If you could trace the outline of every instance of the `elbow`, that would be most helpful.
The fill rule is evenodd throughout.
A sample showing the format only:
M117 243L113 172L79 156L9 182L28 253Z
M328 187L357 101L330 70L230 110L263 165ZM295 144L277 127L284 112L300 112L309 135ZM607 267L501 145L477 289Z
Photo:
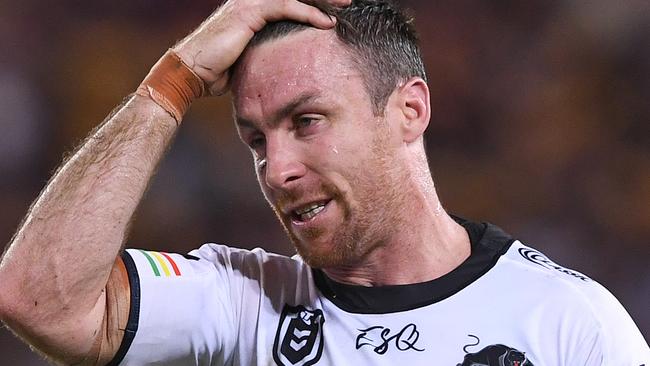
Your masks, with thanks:
M10 308L12 307L9 303L9 299L7 282L6 278L0 270L0 321L6 323L8 316L11 312Z
M15 313L16 301L16 292L11 289L16 287L15 279L16 275L12 276L12 272L10 269L11 265L8 254L5 250L4 255L0 256L0 327L3 323L7 324L12 313Z
M11 306L7 303L5 291L5 289L0 283L0 327L2 322L6 324L8 320L8 316L11 312L10 310Z
M26 335L25 331L35 315L23 304L24 298L21 291L12 282L7 280L7 275L0 270L0 327L4 326L24 339Z
M8 311L7 308L8 307L7 302L7 277L4 270L2 261L0 261L0 322L5 322L6 315Z
M0 326L1 324L1 323L5 323L5 319L6 317L5 313L6 313L5 307L3 302L0 301ZM0 299L2 296L3 295L0 295Z
M15 319L19 318L20 311L19 306L20 302L20 291L17 291L17 287L15 282L6 270L6 265L4 269L1 262L0 265L0 321L6 324L12 323Z
M10 255L5 254L4 258L1 258L0 265L0 320L8 326L12 326L21 323L34 314L34 308L27 305L29 296L31 289L29 285L29 280L26 276L28 270L24 270L30 267L24 263L17 264Z

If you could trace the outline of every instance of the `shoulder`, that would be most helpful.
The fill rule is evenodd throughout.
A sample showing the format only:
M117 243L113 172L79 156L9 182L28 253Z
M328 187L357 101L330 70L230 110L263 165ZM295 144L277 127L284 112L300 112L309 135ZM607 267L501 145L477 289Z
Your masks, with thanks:
M509 249L500 260L499 269L525 287L540 291L540 294L557 302L561 302L567 305L571 304L581 308L581 311L591 313L596 320L601 316L602 308L620 307L620 303L607 289L587 275L580 272L563 266L554 261L540 251L515 240Z
M197 258L199 261L203 261L213 266L221 268L227 271L234 271L239 272L247 276L252 276L257 279L261 277L278 275L289 276L299 274L310 274L310 269L298 256L290 257L284 255L268 252L261 248L255 248L251 250L232 247L220 244L208 243L203 245L199 248L190 252L188 256Z
M305 264L296 256L292 257L270 252L258 247L253 249L245 249L214 243L206 243L196 249L189 252L187 256L193 256L201 260L205 260L215 264L224 263L232 264L252 262L261 263L271 262L289 266L302 266Z
M268 252L260 248L250 250L232 247L220 244L208 243L186 254L168 253L139 249L126 249L124 259L128 270L139 277L139 280L157 280L161 278L180 277L186 279L195 278L210 279L225 278L261 281L264 277L275 276L281 277L287 281L295 279L299 276L310 276L310 268L298 257L290 257Z
M512 271L524 276L526 279L539 281L550 282L564 290L580 292L585 291L590 291L595 289L604 290L600 285L585 274L563 266L552 260L539 250L525 245L520 240L514 240L512 244L501 258L501 262L508 271Z
M583 273L565 267L548 258L545 254L518 241L514 241L508 251L504 254L495 268L501 272L500 276L506 277L518 287L524 289L522 293L531 294L538 301L537 316L546 320L545 325L555 324L559 333L568 330L579 338L576 346L586 353L600 355L606 364L622 364L631 361L625 357L631 357L640 360L650 356L648 346L636 325L622 305L611 292L599 283Z

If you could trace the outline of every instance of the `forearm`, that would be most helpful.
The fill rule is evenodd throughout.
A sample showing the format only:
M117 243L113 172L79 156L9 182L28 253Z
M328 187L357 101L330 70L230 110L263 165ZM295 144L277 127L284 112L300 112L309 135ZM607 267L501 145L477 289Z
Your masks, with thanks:
M161 158L177 128L176 121L159 106L147 98L137 96L132 98L90 136L74 155L59 169L31 208L0 264L0 303L3 307L5 320L10 324L21 324L16 331L26 338L48 342L60 336L54 333L68 331L70 327L80 326L86 315L103 312L102 295L111 269L127 233L129 223ZM87 338L92 342L92 333ZM88 332L92 329L80 329Z
M0 317L17 333L55 359L75 364L94 358L103 361L118 352L114 340L120 338L120 319L125 319L121 311L110 311L129 298L128 285L110 273L128 229L128 225L160 160L189 104L208 90L214 95L222 94L228 90L230 69L245 49L252 36L268 22L285 19L311 24L320 29L330 29L336 22L316 8L300 1L229 0L195 31L156 64L139 89L135 97L89 137L82 147L59 169L30 210L0 264ZM333 5L348 5L350 0L322 0Z

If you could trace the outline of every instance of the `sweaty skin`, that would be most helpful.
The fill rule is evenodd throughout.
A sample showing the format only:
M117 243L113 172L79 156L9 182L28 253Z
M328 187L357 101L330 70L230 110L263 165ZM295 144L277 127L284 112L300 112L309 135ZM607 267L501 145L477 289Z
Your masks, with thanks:
M421 136L430 118L429 95L426 83L417 77L405 81L393 91L381 115L376 115L360 74L346 49L331 30L306 29L256 46L247 50L240 61L231 80L235 114L240 137L251 149L255 158L260 186L301 256L311 266L321 268L332 278L340 282L372 286L415 283L434 279L449 272L469 256L469 240L464 229L455 223L441 208L428 167ZM299 219L297 213L317 206L313 212Z
M126 238L130 221L158 164L176 132L177 126L173 118L158 105L146 97L132 96L110 116L58 170L32 206L0 262L0 318L19 336L53 361L62 364L91 365L107 363L118 349L128 314L128 287L125 282L123 266L117 256ZM289 19L311 24L319 28L331 28L335 22L315 8L295 0L230 0L213 14L196 30L174 48L186 64L206 82L213 94L222 94L228 84L228 70L240 55L253 35L270 20ZM346 6L350 0L323 0L333 6Z

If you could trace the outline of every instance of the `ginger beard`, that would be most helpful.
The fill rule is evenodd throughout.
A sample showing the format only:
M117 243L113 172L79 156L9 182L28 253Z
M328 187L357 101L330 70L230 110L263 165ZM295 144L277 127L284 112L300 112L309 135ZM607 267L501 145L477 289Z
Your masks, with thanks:
M376 133L369 147L360 147L368 150L365 158L356 162L353 166L347 166L345 177L349 190L344 191L331 182L321 182L318 187L312 187L279 194L275 201L268 200L298 253L306 263L315 268L331 268L356 265L366 259L368 255L388 242L392 234L401 224L400 215L405 193L400 187L401 182L405 182L407 173L395 157L395 152L388 148L388 128L383 117L369 122L375 124ZM291 218L281 212L282 207L303 197L320 196L329 196L342 212L340 219L335 225L311 228L301 231L300 238L292 229ZM342 161L353 161L353 157L347 159L336 156Z
M252 150L258 179L262 192L305 262L316 268L358 266L372 259L370 255L387 244L394 244L395 233L406 228L405 207L409 190L408 154L398 126L402 113L398 107L391 115L391 103L386 101L383 113L376 113L363 72L359 69L354 57L333 31L308 29L257 45L244 53L233 75L232 87L235 113L242 139ZM296 133L298 128L293 119L304 114L318 115L315 130L303 136ZM305 222L296 211L296 205L315 203L319 200L329 200L324 208ZM290 115L275 124L271 123L280 111L301 95L314 95L313 99L301 102ZM291 182L281 181L278 166L288 169L287 164L294 169ZM251 146L253 138L264 134L263 144ZM269 183L269 176L276 179Z

